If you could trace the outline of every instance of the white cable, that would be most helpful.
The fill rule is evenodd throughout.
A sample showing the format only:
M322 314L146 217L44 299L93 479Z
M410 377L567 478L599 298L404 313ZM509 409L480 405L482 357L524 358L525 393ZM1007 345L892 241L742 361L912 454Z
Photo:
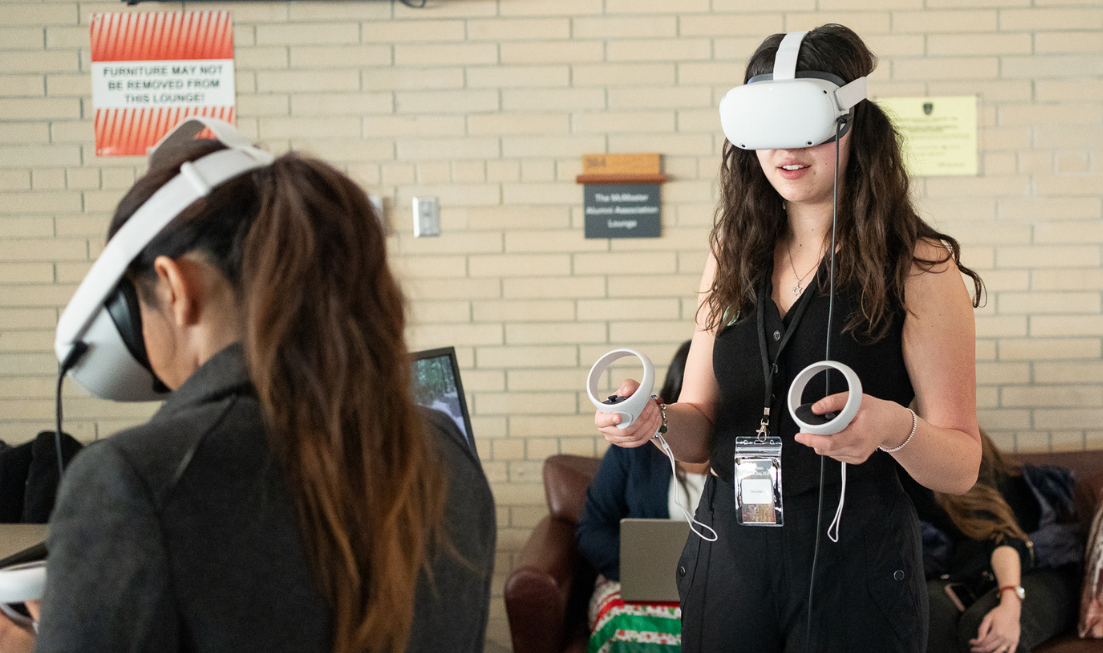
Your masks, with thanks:
M841 461L841 479L840 498L836 513L833 520L829 526L827 533L830 540L834 543L838 543L839 535L839 526L841 522L841 517L845 500L846 484L847 480L846 467L846 463ZM834 529L834 535L831 534Z
M675 502L688 521L692 532L706 541L711 542L717 541L718 536L714 529L709 526L698 521L689 512L679 498L679 483L674 483L675 493ZM657 432L654 437L658 439L671 464L672 474L676 476L676 462L673 454L668 444L663 436ZM695 524L712 533L711 538L694 528Z

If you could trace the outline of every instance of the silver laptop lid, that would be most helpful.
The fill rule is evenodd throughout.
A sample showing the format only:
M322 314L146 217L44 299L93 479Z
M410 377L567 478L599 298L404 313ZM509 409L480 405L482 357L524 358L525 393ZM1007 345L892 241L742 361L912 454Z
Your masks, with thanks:
M620 560L621 598L627 602L679 602L676 580L677 564L690 532L689 525L686 521L626 518L621 520L620 539Z

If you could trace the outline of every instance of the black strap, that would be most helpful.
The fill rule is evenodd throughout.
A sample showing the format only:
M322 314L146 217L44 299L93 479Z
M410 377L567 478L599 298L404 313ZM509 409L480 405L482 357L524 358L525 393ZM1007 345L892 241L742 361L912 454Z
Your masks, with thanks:
M773 384L774 376L778 369L777 363L784 349L798 325L817 287L816 283L810 283L796 303L790 309L793 316L780 341L773 362L769 361L768 349L766 339L765 314L765 302L771 299L767 290L767 282L764 278L758 285L758 295L756 305L757 328L761 359L765 383L764 406L764 411L758 432L760 438L768 436L770 420L770 413L773 397Z

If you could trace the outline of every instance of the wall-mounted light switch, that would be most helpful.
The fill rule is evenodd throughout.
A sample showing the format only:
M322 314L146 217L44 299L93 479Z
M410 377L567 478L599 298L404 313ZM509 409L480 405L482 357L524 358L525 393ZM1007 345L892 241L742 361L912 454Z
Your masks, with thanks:
M437 197L414 197L413 202L413 209L414 233L415 237L440 236L440 226L439 205Z

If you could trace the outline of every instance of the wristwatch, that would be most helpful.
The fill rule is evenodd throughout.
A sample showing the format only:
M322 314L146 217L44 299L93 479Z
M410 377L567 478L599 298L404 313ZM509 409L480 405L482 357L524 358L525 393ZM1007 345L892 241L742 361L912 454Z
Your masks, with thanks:
M1000 596L1004 592L1009 590L1013 590L1015 594L1018 598L1021 601L1025 600L1025 589L1020 585L1007 585L999 588L998 593Z

